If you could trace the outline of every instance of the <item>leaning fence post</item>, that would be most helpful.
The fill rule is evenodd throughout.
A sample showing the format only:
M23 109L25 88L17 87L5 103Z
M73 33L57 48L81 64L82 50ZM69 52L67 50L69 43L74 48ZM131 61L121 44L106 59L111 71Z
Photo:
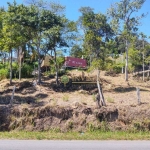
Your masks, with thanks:
M140 90L137 86L136 89L137 93L137 97L138 105L142 104L141 103L140 96Z
M13 104L13 100L15 91L16 86L14 86L13 89L11 97L10 104L11 106Z

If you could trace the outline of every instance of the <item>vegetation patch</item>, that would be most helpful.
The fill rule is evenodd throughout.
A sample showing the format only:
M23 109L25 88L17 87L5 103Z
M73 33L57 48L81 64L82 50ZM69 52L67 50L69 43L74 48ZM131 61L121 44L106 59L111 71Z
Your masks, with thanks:
M118 131L114 132L108 131L107 132L101 131L97 131L89 132L91 131L85 132L68 132L62 133L64 132L59 132L56 130L49 130L51 131L41 132L36 132L20 131L2 132L0 132L0 139L11 139L28 140L150 140L150 132L126 132Z

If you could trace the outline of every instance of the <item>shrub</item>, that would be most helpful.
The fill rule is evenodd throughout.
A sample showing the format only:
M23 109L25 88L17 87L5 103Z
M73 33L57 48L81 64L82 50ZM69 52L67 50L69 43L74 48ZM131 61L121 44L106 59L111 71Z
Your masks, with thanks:
M0 69L4 68L4 66L1 62L0 65Z
M114 103L114 99L110 97L108 97L107 100L107 102L112 103Z
M16 78L18 75L18 67L19 69L18 63L14 62L12 64L12 76Z
M0 80L7 78L9 73L8 69L0 69Z
M115 63L112 67L113 71L116 73L121 73L121 72L123 65L124 64L118 63L116 65Z
M28 64L24 64L22 67L22 77L31 77L32 76L33 66Z

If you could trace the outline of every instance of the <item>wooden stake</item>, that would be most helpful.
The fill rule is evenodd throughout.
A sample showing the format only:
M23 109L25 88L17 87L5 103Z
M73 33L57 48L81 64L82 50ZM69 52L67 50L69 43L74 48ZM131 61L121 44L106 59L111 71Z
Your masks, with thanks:
M137 97L138 105L142 104L141 103L140 96L140 90L137 86L136 90L137 92Z
M13 89L11 98L10 103L11 106L13 104L13 100L15 91L16 86L14 86Z

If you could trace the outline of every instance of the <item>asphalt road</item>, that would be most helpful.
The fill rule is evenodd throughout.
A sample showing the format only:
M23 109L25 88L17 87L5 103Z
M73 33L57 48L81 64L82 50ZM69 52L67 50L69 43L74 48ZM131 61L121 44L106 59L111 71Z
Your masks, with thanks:
M73 141L69 141L49 140L51 141L47 140L0 140L0 150L150 150L150 141Z

